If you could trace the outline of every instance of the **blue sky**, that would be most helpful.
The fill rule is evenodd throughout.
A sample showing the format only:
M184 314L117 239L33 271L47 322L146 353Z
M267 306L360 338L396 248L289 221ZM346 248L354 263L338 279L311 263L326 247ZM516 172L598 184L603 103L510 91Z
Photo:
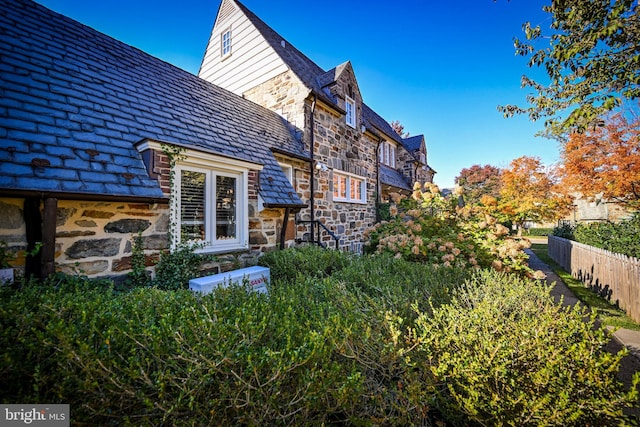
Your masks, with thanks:
M294 0L243 0L244 4L281 35L324 69L328 70L347 60L351 60L365 102L388 121L399 120L411 135L425 134L429 163L437 172L435 182L442 188L451 187L462 169L477 164L507 167L511 160L524 155L540 157L545 165L551 165L559 160L558 146L554 141L533 136L544 127L542 123L531 123L525 116L505 119L496 107L501 104L525 104L528 91L520 88L521 75L541 76L541 71L528 69L525 58L514 55L513 38L522 36L521 26L525 21L548 27L550 20L541 7L550 0L460 0L456 1L412 0L381 1L373 0L324 0L317 2ZM188 71L197 74L219 5L220 0L118 0L98 1L76 0L37 0L41 4Z

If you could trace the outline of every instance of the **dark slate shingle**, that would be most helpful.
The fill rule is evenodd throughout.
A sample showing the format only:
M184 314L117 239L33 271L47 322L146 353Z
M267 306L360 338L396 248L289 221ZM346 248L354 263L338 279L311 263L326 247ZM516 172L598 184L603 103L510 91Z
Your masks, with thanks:
M145 139L185 145L263 165L265 170L260 175L260 193L266 204L303 205L269 149L276 147L297 156L305 156L303 147L280 116L169 64L28 0L5 0L0 18L0 120L0 148L3 152L0 178L0 190L42 191L145 198L164 198L157 181L149 177L135 144ZM36 152L50 164L40 166L39 171L30 163L33 157L19 155ZM62 170L74 170L81 182L72 179L74 175ZM118 168L103 166L116 163ZM57 177L43 179L38 176Z
M379 170L381 183L395 187L401 189L410 191L412 189L400 172L395 169L390 167L383 164L380 164Z

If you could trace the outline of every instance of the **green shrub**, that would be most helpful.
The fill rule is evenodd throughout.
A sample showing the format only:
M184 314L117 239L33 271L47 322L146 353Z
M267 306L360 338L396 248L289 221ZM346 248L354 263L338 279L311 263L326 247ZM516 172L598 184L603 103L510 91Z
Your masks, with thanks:
M215 260L215 256L200 254L195 251L200 247L198 245L182 244L170 252L162 252L159 261L155 267L155 276L151 283L151 285L160 289L169 290L188 289L188 283L190 279L202 276L200 269L205 262Z
M515 272L530 276L534 275L527 263L528 257L523 249L529 246L529 241L511 236L508 228L479 207L460 206L456 196L443 197L435 185L427 183L422 189L417 183L410 198L396 194L391 195L394 203L390 207L390 220L379 223L367 231L366 236L370 238L365 247L365 254L384 253L400 258L444 268L470 268L477 269L490 267L500 271Z
M1 373L8 386L0 388L0 402L48 401L71 404L75 422L102 425L181 425L194 423L207 425L372 424L399 425L416 424L426 419L428 407L423 385L428 382L428 372L415 371L407 365L392 337L387 314L375 298L361 299L340 280L307 278L294 283L273 285L268 296L247 291L244 287L234 286L200 297L186 290L166 291L155 288L137 288L127 293L115 293L110 288L74 278L57 286L30 285L17 292L2 288L0 345L3 349Z
M575 226L569 223L565 222L557 226L553 229L553 235L559 237L571 240L575 239L574 238L574 236Z
M595 325L594 316L585 322L586 310L579 308L571 309L555 304L546 285L492 272L483 272L456 291L451 303L434 309L432 313L420 315L414 332L409 334L417 347L416 366L431 370L440 385L433 390L438 407L451 424L506 425L522 426L529 425L617 425L624 419L621 409L638 401L636 387L640 377L636 374L632 391L626 394L615 376L624 352L613 355L603 349L611 338L609 332Z
M302 247L268 252L258 259L258 264L264 266L269 266L272 280L283 281L292 281L299 277L325 278L338 271L350 265L355 255L335 250L327 250L314 245L310 245Z
M219 289L205 297L186 290L167 291L143 286L124 293L80 277L58 277L44 285L29 283L18 289L0 286L0 403L43 402L71 404L74 424L117 425L432 425L443 420L451 424L526 425L530 424L607 425L624 421L620 411L636 397L624 394L615 379L621 355L611 355L602 350L609 337L591 322L583 322L584 311L562 309L552 303L547 287L512 276L484 272L470 279L466 270L427 267L388 256L358 257L335 251L324 251L312 260L313 248L300 251L288 250L264 259L275 261L269 295L247 292L248 284ZM301 275L285 266L297 260L306 260Z
M640 258L640 213L636 213L628 220L617 223L604 222L592 223L581 223L576 226L574 232L574 237L575 241L603 249L633 257Z

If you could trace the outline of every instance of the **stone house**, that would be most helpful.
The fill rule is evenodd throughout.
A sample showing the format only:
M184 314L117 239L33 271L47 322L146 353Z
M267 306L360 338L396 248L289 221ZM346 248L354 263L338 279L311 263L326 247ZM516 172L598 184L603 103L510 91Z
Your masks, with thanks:
M363 103L352 66L347 62L325 73L237 2L223 0L199 77L193 75L28 0L6 0L0 20L0 238L20 254L41 244L38 254L14 261L28 273L43 277L54 271L79 272L92 277L121 277L131 269L132 239L141 233L150 267L162 252L185 242L204 242L199 250L220 256L213 269L227 270L233 265L251 263L264 251L291 246L306 240L319 240L344 250L360 251L364 231L376 221L376 200L384 192L382 184L409 188L412 176L402 176L404 169L398 162L405 157L424 166L427 158L421 161L387 123ZM248 68L268 70L269 79L246 77L238 65L219 74L211 64L216 54L228 64L244 56L241 27L234 17L241 14L248 29L257 22L264 40L290 55L273 69L254 63ZM228 23L231 32L220 34L220 25ZM377 169L387 166L391 172L385 175ZM380 161L380 153L395 162Z
M80 272L92 277L124 275L130 268L131 243L136 234L142 233L145 251L151 265L161 251L184 240L202 240L207 242L202 250L221 255L221 266L249 260L284 241L292 242L296 231L286 228L284 211L305 207L278 160L284 155L304 166L309 160L299 138L278 114L28 0L4 1L0 27L0 239L14 249L30 249L43 242L38 256L21 260L28 274L45 275L53 271Z
M200 77L257 103L281 115L300 133L313 165L309 191L296 186L303 200L309 200L309 206L297 214L298 232L306 236L315 236L313 223L319 221L339 238L338 247L359 252L363 242L363 232L376 221L376 203L387 199L390 192L410 192L415 181L432 182L435 171L428 166L426 146L423 135L403 140L386 121L364 102L352 64L348 61L326 71L297 49L240 2L235 0L222 0L199 73ZM320 240L331 242L329 233L320 229Z

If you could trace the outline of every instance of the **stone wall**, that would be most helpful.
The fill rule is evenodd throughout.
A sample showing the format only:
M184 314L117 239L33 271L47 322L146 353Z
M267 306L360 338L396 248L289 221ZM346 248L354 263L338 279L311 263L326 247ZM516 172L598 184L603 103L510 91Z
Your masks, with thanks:
M336 116L333 111L317 106L314 116L315 133L314 139L316 161L326 164L330 171L315 171L315 218L321 221L332 231L340 237L340 249L357 252L361 252L364 239L364 231L375 224L376 160L376 143L358 130L346 125L343 116ZM365 178L367 183L367 204L339 202L333 201L333 170L351 173ZM328 236L322 237L329 247L333 247L332 237Z
M152 205L121 202L62 201L58 202L56 225L56 242L55 255L56 271L72 274L82 274L91 277L108 277L126 274L131 268L132 243L135 236L142 232L147 265L152 267L158 259L160 252L168 248L168 237L169 211L166 204ZM25 202L21 199L0 199L0 240L7 242L8 246L19 255L14 264L19 268L24 266L24 250L27 246L22 206Z
M350 87L355 101L358 126L354 129L346 124L344 115L317 102L314 113L314 159L329 166L329 171L314 171L315 219L319 220L340 237L340 249L359 252L362 247L364 231L375 223L376 161L376 142L368 138L360 131L361 115L361 99L353 72L346 72L334 87L338 97L344 104L344 90ZM302 133L308 148L310 143L311 119L311 105L307 98L309 90L289 71L246 92L244 97L280 114ZM333 169L361 176L367 180L367 204L333 202ZM263 211L252 222L252 250L266 250L273 240L277 246L284 213L283 209L272 212ZM300 162L294 165L294 186L304 203L311 200L309 163ZM296 215L298 223L292 236L290 223L287 228L288 233L286 246L293 246L295 239L310 240L309 225L301 222L311 220L310 209L303 209ZM321 238L330 248L335 245L331 236L323 232ZM291 164L291 159L284 161Z
M24 267L24 251L27 247L26 236L26 230L23 210L24 202L22 199L8 198L0 198L0 241L5 242L9 250L18 257L10 262L13 266L20 267Z
M243 94L244 97L262 106L278 113L294 128L300 133L302 132L305 124L305 114L304 107L305 99L308 94L308 90L296 76L290 71L288 71L270 80L251 89Z

